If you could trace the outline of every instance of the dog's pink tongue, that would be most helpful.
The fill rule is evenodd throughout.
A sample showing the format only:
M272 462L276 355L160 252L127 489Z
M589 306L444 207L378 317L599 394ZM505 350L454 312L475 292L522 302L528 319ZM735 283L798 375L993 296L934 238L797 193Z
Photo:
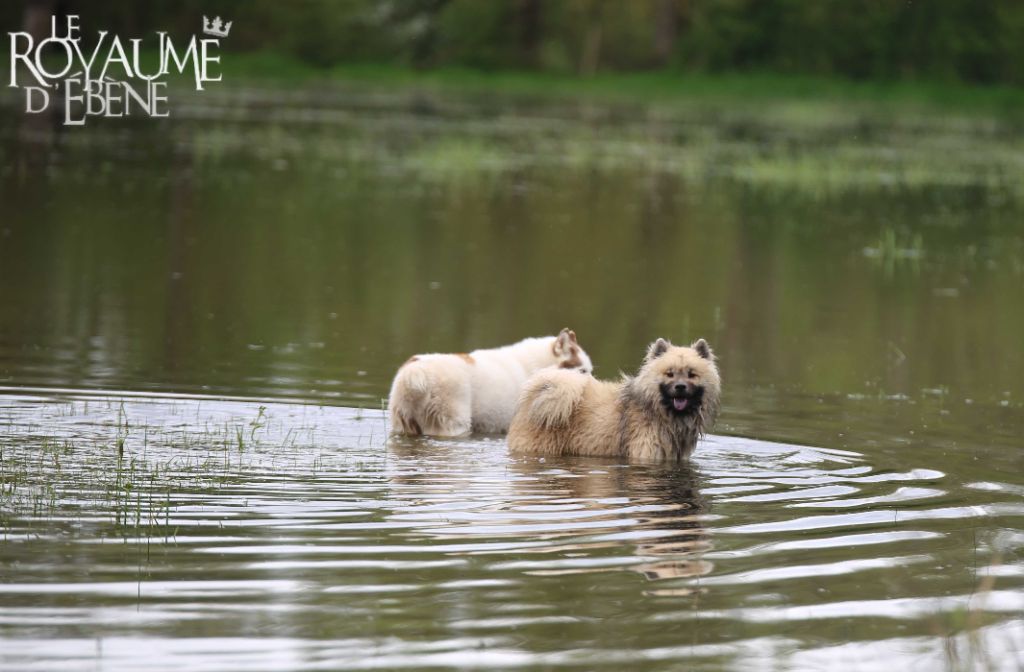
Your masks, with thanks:
M688 400L684 398L682 399L678 398L674 398L673 401L674 408L678 411L682 411L686 408L688 404Z

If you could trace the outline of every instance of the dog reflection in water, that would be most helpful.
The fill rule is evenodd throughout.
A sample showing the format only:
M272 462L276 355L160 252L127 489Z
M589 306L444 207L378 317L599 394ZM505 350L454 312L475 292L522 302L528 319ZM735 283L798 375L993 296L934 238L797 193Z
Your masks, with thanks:
M711 535L701 522L706 505L698 490L693 472L688 466L665 467L638 465L623 467L616 465L575 464L569 459L562 461L518 465L521 473L533 475L548 492L575 500L594 512L607 511L609 529L588 529L588 537L618 532L625 536L635 534L640 540L630 542L635 556L646 560L627 567L651 580L695 578L712 572L713 564L701 557L712 548ZM543 552L564 552L569 550L619 546L623 541L584 541L579 543L555 544ZM546 575L606 571L606 568L539 570L532 573ZM688 586L648 591L654 594L684 595L693 592Z
M707 507L699 492L693 472L688 466L629 465L595 458L520 458L510 462L501 442L408 439L394 436L389 443L388 478L391 488L391 517L412 524L405 534L461 543L501 542L501 550L525 558L524 573L535 575L559 575L606 572L610 567L587 565L586 558L606 554L607 549L625 550L640 562L623 562L623 567L642 574L651 581L694 578L708 574L714 567L701 556L712 548L711 535L701 522ZM647 590L656 595L687 595L694 589L684 583ZM578 566L545 567L542 559L582 559ZM456 554L494 554L494 550L458 550Z

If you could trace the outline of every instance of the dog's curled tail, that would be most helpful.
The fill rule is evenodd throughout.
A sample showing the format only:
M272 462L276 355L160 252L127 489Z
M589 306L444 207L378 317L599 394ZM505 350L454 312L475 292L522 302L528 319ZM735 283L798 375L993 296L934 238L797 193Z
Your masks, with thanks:
M520 410L528 424L541 428L554 429L566 426L583 397L589 377L576 371L561 369L547 369L539 372L529 379L525 385L519 401Z

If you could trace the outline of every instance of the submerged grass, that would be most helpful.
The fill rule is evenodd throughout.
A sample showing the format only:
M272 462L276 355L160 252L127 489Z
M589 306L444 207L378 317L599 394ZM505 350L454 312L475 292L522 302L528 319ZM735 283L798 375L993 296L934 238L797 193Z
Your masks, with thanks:
M1018 138L981 130L921 129L896 124L853 139L859 125L852 121L814 128L781 125L777 120L733 117L708 122L699 116L630 121L611 127L578 122L570 118L516 118L512 116L472 122L404 119L358 123L287 124L284 119L269 126L221 127L212 132L200 131L194 136L200 161L213 164L253 155L274 170L294 171L296 167L345 179L364 173L408 174L418 180L454 187L519 174L542 178L546 171L597 171L674 175L691 182L725 180L780 190L792 190L815 199L859 191L920 191L935 188L972 189L1001 198L1024 197L1024 147Z
M302 428L290 427L282 437L275 435L269 452L260 453L265 433L272 422L266 405L257 406L254 417L217 422L205 421L197 413L193 423L181 426L149 422L131 423L124 401L102 404L84 400L60 409L60 417L90 425L109 413L110 422L98 421L106 429L97 436L70 436L49 433L43 426L10 425L0 446L0 536L45 534L50 520L89 519L108 522L98 534L125 540L168 542L174 538L173 511L200 495L217 493L223 486L251 476L254 471L274 472L284 458L292 460L291 469L304 462L313 474L325 468L323 454L298 441Z

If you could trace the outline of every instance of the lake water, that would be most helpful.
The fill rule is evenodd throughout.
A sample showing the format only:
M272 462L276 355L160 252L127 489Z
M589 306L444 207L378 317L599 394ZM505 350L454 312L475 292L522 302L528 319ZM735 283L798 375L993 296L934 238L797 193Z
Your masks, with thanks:
M452 668L603 669L1020 669L1024 664L1024 185L1024 146L1012 123L924 114L902 117L856 106L748 109L589 104L341 89L327 93L239 89L179 98L171 124L106 123L75 131L20 113L9 94L0 100L0 663L2 669L221 669ZM688 468L510 457L500 436L450 441L387 439L381 408L393 370L415 351L463 351L557 331L573 327L604 378L635 369L650 340L707 338L720 358L724 389L722 419Z

